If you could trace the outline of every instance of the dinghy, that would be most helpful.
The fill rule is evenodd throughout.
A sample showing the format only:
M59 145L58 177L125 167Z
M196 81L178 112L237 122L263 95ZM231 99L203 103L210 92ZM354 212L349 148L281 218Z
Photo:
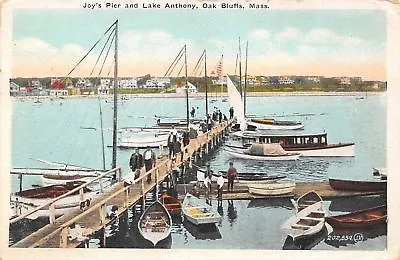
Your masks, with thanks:
M372 227L378 225L386 224L387 216L387 205L382 205L384 206L380 206L366 209L352 212L351 213L333 216L326 217L325 220L332 226L336 228L365 228Z
M318 202L322 202L322 198L314 191L311 191L304 194L297 199L297 201L291 199L291 201L296 210L296 212L298 212L303 209Z
M274 196L287 194L292 193L296 186L295 182L287 182L285 183L255 183L249 184L247 185L250 193L257 195Z
M165 239L169 236L171 232L172 222L171 217L167 209L158 201L156 201L146 209L141 216L138 223L138 228L140 233L143 237L151 242L155 246L159 242Z
M186 220L196 225L216 223L220 221L221 217L219 213L213 210L212 207L202 201L191 194L187 193L183 202L182 207L182 211Z

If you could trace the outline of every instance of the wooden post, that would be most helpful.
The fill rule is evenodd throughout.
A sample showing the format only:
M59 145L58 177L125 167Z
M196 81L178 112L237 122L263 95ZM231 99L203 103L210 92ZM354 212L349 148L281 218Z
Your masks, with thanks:
M124 206L124 208L127 208L128 206L129 201L128 203L129 195L129 188L125 190Z
M22 177L23 179L22 175L23 176L21 172L19 175L19 191L22 192Z
M118 171L118 181L121 181L122 179L122 168L119 168Z
M100 188L100 192L103 193L104 192L103 189L103 178L100 178L99 180Z
M68 227L62 227L60 234L60 242L59 247L62 248L66 248L68 243Z
M102 226L105 222L105 204L103 204L99 207L99 211L100 223Z
M145 207L145 200L144 185L144 178L142 178L141 181L141 187L142 203L142 211L144 211Z
M80 202L83 202L84 200L84 192L82 187L79 191L80 198Z
M53 204L50 204L49 209L49 220L50 224L54 224L55 220L55 214L56 216L55 207L55 203L51 203Z

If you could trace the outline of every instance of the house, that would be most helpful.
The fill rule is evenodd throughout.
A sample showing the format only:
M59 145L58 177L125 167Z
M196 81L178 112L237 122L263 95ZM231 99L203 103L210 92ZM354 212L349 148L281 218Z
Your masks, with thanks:
M281 76L283 77L279 77L278 82L279 84L284 85L288 85L293 84L296 82L288 76Z
M19 85L14 82L10 81L10 96L15 96L19 95L23 93L25 89L21 88Z
M135 78L131 78L127 79L122 79L118 80L118 84L119 88L128 89L133 89L138 88L137 81Z
M179 84L175 85L175 92L178 94L186 94L186 90L185 85L177 83ZM188 89L188 94L194 94L198 92L197 89L192 83L188 82L188 86L187 91Z
M49 96L68 96L69 93L67 89L51 89L49 92Z
M342 85L351 85L351 79L348 77L337 77L334 79L338 80L339 84Z

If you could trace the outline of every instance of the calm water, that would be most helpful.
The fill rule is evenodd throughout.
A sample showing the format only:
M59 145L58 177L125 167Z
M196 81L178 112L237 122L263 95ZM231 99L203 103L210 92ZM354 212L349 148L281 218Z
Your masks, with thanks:
M272 116L286 120L301 120L305 125L303 132L313 133L327 131L329 143L352 142L356 144L354 158L303 158L295 162L263 162L240 160L234 162L239 171L266 171L270 173L284 173L291 179L301 181L321 181L331 177L340 177L350 179L372 179L372 167L384 167L386 163L386 94L376 96L369 96L361 101L353 97L330 96L266 97L248 97L248 114L262 116ZM100 100L89 98L80 99L44 100L42 104L34 104L33 100L13 101L13 112L12 167L33 167L44 166L38 159L62 162L96 168L102 168L101 140L99 103L103 111L103 123L105 130L105 145L112 145L112 101ZM279 249L289 249L294 246L285 242L286 236L280 230L279 225L294 213L290 203L286 201L242 200L229 203L225 200L219 209L223 214L223 220L215 227L201 229L176 221L171 237L161 247L176 248ZM184 98L132 98L119 103L118 127L139 126L151 126L155 124L154 115L171 116L185 118L186 111ZM363 233L363 241L333 241L338 237L335 232L328 237L324 234L309 243L305 248L324 249L371 249L382 250L386 248L386 230L379 229L366 231L351 231L351 233ZM135 217L131 213L126 224L110 226L108 231L107 247L147 247L145 242L139 239L134 224ZM326 206L334 214L380 204L385 199L367 198L360 201L356 199L345 199L326 202ZM210 162L213 170L227 169L230 157L220 148L212 154ZM117 161L124 169L128 169L128 162L131 150L119 150ZM197 116L202 117L204 113L204 98L190 98L190 106L198 107ZM30 188L32 184L40 184L40 178L25 176L23 188ZM228 115L228 102L216 102L209 105L209 110L216 106ZM111 148L106 148L106 164L108 168L111 161ZM12 190L16 190L18 186L17 176L12 176ZM100 243L97 239L91 239L90 247L98 247ZM212 205L217 208L217 203L213 200ZM30 228L24 225L22 229Z

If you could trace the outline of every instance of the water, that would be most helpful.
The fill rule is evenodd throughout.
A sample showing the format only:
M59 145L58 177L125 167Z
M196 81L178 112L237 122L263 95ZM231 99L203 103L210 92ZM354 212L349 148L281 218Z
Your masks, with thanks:
M288 179L300 181L323 181L331 177L351 179L373 179L371 167L386 167L386 95L382 94L358 100L353 96L293 96L271 97L248 97L247 114L262 116L272 116L286 120L299 120L303 122L307 133L328 132L328 143L355 142L355 158L303 158L294 162L279 162L236 160L235 167L240 171L264 171L274 174L286 174ZM112 145L112 116L113 112L111 99L78 98L59 100L44 100L42 104L33 104L34 100L13 101L13 112L12 167L44 167L37 159L62 162L96 168L102 168L102 161L99 104L102 105L105 145ZM222 222L217 225L217 230L194 230L179 222L174 227L170 242L165 247L177 248L280 249L284 247L286 236L279 228L280 224L294 213L292 208L285 200L272 203L269 201L235 201L229 206L227 201L223 201L222 210L224 214ZM118 113L118 127L139 126L151 126L155 124L154 115L172 116L186 118L185 100L181 98L132 98L127 101L120 101ZM371 249L382 250L386 248L386 231L379 230L372 232L360 231L366 240L340 245L324 238L312 248L316 249ZM119 231L110 231L107 247L147 247L137 237L137 232L128 227L135 225L130 223ZM215 170L226 170L231 157L219 148L210 157L211 168ZM126 150L118 150L117 160L127 174L129 157L132 151ZM190 106L198 107L197 117L204 113L204 98L190 98ZM40 184L40 179L35 176L24 176L23 189L30 188L32 184ZM224 113L228 115L229 104L225 102L216 102L209 105L210 112L215 105ZM357 209L360 203L346 208L342 212L336 205L331 212L336 214ZM106 168L111 165L111 149L106 147ZM12 176L12 190L16 191L19 187L17 176ZM90 247L99 247L98 239L92 239ZM347 199L338 204L348 203L351 199ZM382 198L372 206L382 203ZM215 200L212 205L217 208ZM327 207L332 203L327 201Z

